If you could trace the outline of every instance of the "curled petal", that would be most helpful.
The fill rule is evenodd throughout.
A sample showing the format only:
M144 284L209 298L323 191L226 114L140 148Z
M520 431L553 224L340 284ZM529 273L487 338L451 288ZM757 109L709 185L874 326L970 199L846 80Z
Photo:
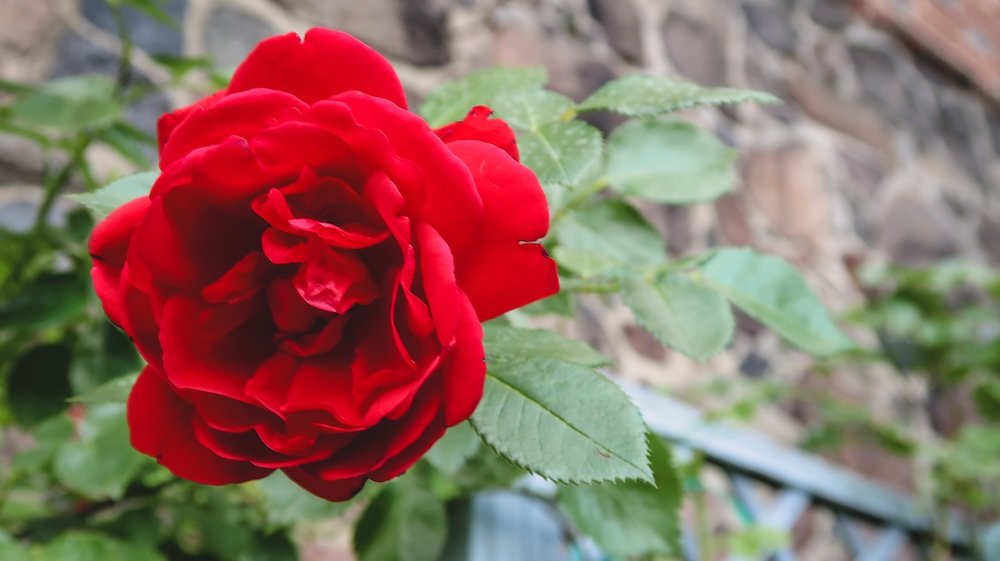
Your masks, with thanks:
M107 314L114 324L124 326L127 309L124 305L120 282L129 246L136 229L145 217L149 206L149 197L141 197L121 206L95 227L89 243L89 252L93 260L92 276L96 292L100 298Z
M508 153L514 160L519 161L519 153L514 132L508 124L501 119L491 118L492 110L484 106L477 106L470 110L464 120L450 124L435 130L436 134L446 143L471 140L487 143L497 147Z
M255 88L265 88L288 92L311 104L343 92L355 90L388 100L402 108L407 107L404 91L396 73L388 61L374 50L348 34L334 30L315 28L309 30L303 39L293 33L266 39L256 47L234 73L228 91L232 93Z
M147 367L139 376L129 397L127 414L130 431L130 440L135 449L153 457L177 476L202 484L217 485L243 482L262 478L273 470L258 467L248 462L223 459L203 446L194 435L192 407L179 398L171 387L152 368Z

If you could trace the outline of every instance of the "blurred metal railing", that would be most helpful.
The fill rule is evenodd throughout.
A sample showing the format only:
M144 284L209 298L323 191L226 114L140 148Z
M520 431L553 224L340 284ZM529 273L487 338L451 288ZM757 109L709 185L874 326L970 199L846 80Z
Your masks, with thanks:
M808 513L823 509L833 517L832 537L841 547L844 559L854 561L931 561L935 545L953 561L995 561L1000 558L996 540L987 539L1000 532L997 528L974 532L950 514L945 532L935 532L935 519L911 497L868 480L807 453L778 445L759 433L726 424L707 421L695 408L628 382L619 382L643 413L649 428L678 447L703 454L708 463L725 472L731 500L749 524L788 533ZM445 561L609 561L589 540L580 540L548 504L516 491L484 493L452 512L451 535ZM768 561L799 561L793 544L777 550L764 551L756 558ZM702 555L690 530L685 532L683 561L702 561ZM554 489L548 482L536 478L525 482L535 496ZM945 535L936 544L934 535Z

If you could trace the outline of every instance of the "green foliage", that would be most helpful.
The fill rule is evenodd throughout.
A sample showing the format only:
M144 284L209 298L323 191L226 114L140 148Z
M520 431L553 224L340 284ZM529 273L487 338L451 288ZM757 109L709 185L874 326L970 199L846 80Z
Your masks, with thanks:
M484 328L484 343L489 361L509 359L550 358L585 366L596 367L608 365L608 359L582 341L563 338L552 331L540 329L522 329L499 325L487 324Z
M431 493L425 490L400 486L390 486L385 489L368 505L356 527L354 538L354 545L359 561L437 561L444 547L447 533L445 506Z
M282 473L278 471L257 483L264 500L265 513L269 523L278 527L289 526L294 524L331 518L341 515L347 509L347 503L332 503L319 498L309 493L293 482Z
M493 449L517 465L553 480L577 483L631 479L653 481L648 463L643 421L638 410L615 384L592 369L572 363L546 358L533 358L494 363L489 369L483 398L471 420L474 428Z
M496 97L491 107L495 112L496 116L504 120L513 127L527 131L538 131L543 125L559 121L574 105L573 101L567 97L552 91L540 89L519 89Z
M145 172L128 176L117 180L94 192L67 196L70 198L86 206L92 210L97 218L103 218L121 205L148 194L158 174L157 172Z
M522 154L522 162L534 171L542 184L559 184L565 186L576 186L593 179L599 174L603 145L600 131L581 121L565 121L548 122L536 129L525 132L518 137L518 144Z
M19 97L12 107L12 115L16 121L28 126L53 128L62 131L68 131L105 126L114 122L121 114L122 108L112 96L116 85L106 77L97 75L73 76L52 81Z
M454 476L480 448L480 441L468 422L463 422L449 429L444 436L431 449L424 458L437 469L447 476Z
M128 429L125 420L125 407L120 404L106 404L87 408L83 419L76 428L76 434L74 438L62 444L54 459L54 474L57 480L71 490L91 499L120 499L128 486L147 459L129 446Z
M165 561L165 557L147 546L138 545L112 539L106 535L94 532L84 531L72 531L64 534L47 544L36 553L36 561Z
M687 204L715 199L731 189L734 178L733 169L736 153L722 144L714 137L687 122L646 119L630 121L616 129L609 139L606 174L608 183L622 194L642 197L657 202L676 204Z
M465 77L448 82L431 92L424 100L419 109L419 113L434 127L439 127L449 123L463 119L471 108L478 105L493 106L497 97L503 94L509 94L526 90L539 90L548 78L543 68L530 68L493 68L472 73Z
M658 438L650 434L647 438L655 484L635 481L579 486L562 486L559 491L558 504L580 531L589 536L607 553L622 558L644 557L653 554L679 556L681 551L680 540L681 536L679 514L683 492L678 475L672 463L670 451Z
M635 268L641 271L652 269L666 264L666 249L662 238L642 217L638 212L624 201L612 199L606 199L589 204L568 215L557 225L556 234L558 245L552 252L560 265L585 278L618 272L628 268Z
M790 342L811 353L822 356L842 352L852 347L853 343L837 328L819 300L794 268L779 257L761 255L751 250L726 248L714 252L699 269L699 280L766 325L774 329Z
M768 103L778 102L777 98L767 93L723 88L704 88L689 82L679 81L657 76L643 75L630 75L608 82L576 107L580 111L605 110L614 111L632 117L642 117L659 115L698 105L715 105L747 102Z
M696 282L683 273L671 273L649 281L640 277L628 277L623 284L625 301L633 311L638 322L665 344L698 361L705 361L722 351L732 338L734 329L734 319L728 304L719 293Z

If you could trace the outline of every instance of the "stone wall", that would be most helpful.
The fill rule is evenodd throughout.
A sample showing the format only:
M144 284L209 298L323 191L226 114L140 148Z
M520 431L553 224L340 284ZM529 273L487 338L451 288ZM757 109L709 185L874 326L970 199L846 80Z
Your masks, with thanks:
M834 309L844 311L861 298L851 275L853 264L880 259L912 264L954 256L1000 265L1000 107L962 72L893 26L880 27L845 0L171 0L164 7L182 24L174 29L133 13L127 18L140 50L135 59L140 78L161 83L168 77L149 58L156 53L211 56L223 67L235 65L262 36L321 25L344 29L369 42L395 61L414 101L443 79L489 65L545 65L554 88L579 100L612 77L640 71L683 77L705 84L757 88L778 94L786 104L697 110L685 113L742 151L740 182L734 193L715 203L675 209L647 204L642 210L660 228L676 255L721 243L756 246L794 261ZM772 376L841 393L920 430L927 423L908 406L925 390L883 371L845 372L829 378L811 374L808 359L783 347L775 336L747 318L740 318L738 339L729 353L700 366L659 346L620 306L588 301L574 329L616 358L621 373L685 393L713 376L733 379ZM0 0L0 78L31 81L82 72L113 72L117 51L112 22L101 0ZM17 224L38 183L40 154L30 147L0 135L0 219ZM800 436L811 412L781 402L758 417L760 426L781 440L792 441ZM900 465L873 453L847 451L841 459L867 473L905 487ZM150 131L158 113L193 98L189 90L172 89L131 109L134 122ZM95 149L90 156L99 172L125 171L123 163ZM607 131L618 122L612 115L597 115L593 121Z

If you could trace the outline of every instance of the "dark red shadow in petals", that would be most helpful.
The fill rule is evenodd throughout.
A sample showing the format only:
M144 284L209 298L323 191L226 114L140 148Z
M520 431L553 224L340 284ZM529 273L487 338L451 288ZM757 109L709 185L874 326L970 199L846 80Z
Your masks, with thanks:
M260 426L280 425L283 421L272 413L256 406L215 394L193 391L188 391L185 396L186 400L196 408L198 416L211 428L220 431L237 433L250 431Z
M286 353L278 352L261 363L255 371L252 377L246 384L244 390L246 396L283 419L287 417L285 409L293 377L301 361L297 358Z
M364 486L367 480L364 476L330 480L325 480L313 474L309 468L297 467L282 470L290 479L311 493L327 500L336 502L345 501L355 496Z
M348 34L328 29L316 28L309 30L301 41L297 34L292 33L267 39L260 43L236 70L228 88L229 93L256 88L266 88L288 92L311 104L349 90L357 90L369 95L386 99L404 109L408 106L402 86L390 63L374 50Z
M259 248L259 240L264 226L251 215L237 215L215 206L201 197L206 190L189 187L171 191L152 200L146 218L135 234L129 257L131 270L139 285L152 291L152 284L183 290L199 289L219 278L248 254Z
M140 197L118 208L96 226L91 236L88 249L93 261L91 273L96 293L101 300L106 313L113 323L122 327L126 322L127 307L124 307L121 278L129 246L135 231L144 219L149 207L149 197Z
M209 285L202 289L201 296L206 302L215 304L240 302L254 296L266 286L267 281L274 269L272 264L261 251L255 251L247 254L230 269Z
M476 106L470 110L465 119L434 130L435 132L444 142L449 143L459 141L478 141L490 144L501 149L511 156L515 161L519 161L519 155L514 132L506 122L497 118L490 118L493 112L488 106Z
M218 144L233 136L247 138L262 130L283 121L299 119L309 106L293 95L281 91L261 89L256 89L229 94L208 105L195 107L186 112L185 117L170 131L169 140L160 149L160 167L164 169L177 160L197 149Z
M325 448L309 447L301 453L292 455L279 453L266 446L262 441L257 432L232 433L215 431L195 415L193 423L194 433L200 444L224 459L249 462L256 466L271 469L292 467L314 462L330 455L333 450Z
M259 366L274 352L271 340L272 329L266 304L260 299L225 305L207 305L193 298L177 296L166 301L159 336L163 351L164 372L175 387L217 394L240 401L247 401L243 387Z
M195 436L192 423L192 408L175 395L171 387L151 368L147 367L140 375L129 396L127 413L131 443L136 450L153 457L177 476L202 484L217 485L243 482L262 478L273 470L258 467L246 462L228 460L221 458L200 444Z

